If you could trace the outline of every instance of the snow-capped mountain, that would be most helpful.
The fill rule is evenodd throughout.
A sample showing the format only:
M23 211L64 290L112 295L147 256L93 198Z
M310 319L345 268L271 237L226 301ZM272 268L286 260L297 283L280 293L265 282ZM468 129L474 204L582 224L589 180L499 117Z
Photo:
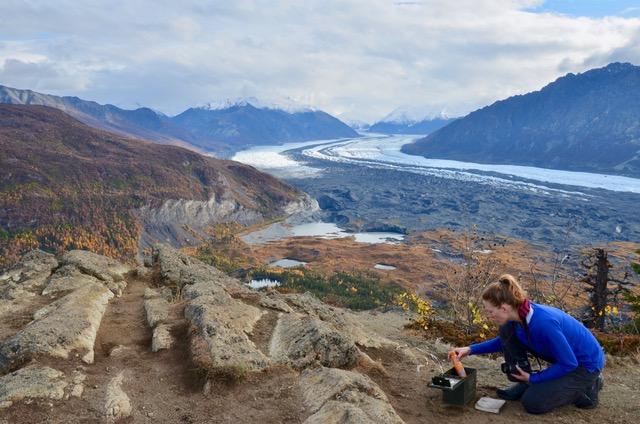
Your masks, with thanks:
M74 97L62 97L0 86L0 103L49 106L63 111L90 126L132 137L168 144L180 145L197 150L206 150L223 157L248 146L347 137L358 137L357 133L347 125L329 114L305 105L301 105L290 99L275 101L263 101L253 98L229 99L189 109L173 118L146 107L128 110L111 105L104 105Z
M394 110L389 114L369 128L370 132L390 134L428 134L446 125L455 119L448 116L444 110L438 112L434 112L432 107L403 106Z
M228 109L235 106L246 106L250 105L257 109L262 109L281 110L290 113L312 112L318 110L310 105L301 104L290 98L285 98L277 100L269 100L259 99L255 97L238 97L236 98L229 98L214 102L210 102L198 107L198 109L213 110L219 110Z
M640 67L627 63L612 63L604 67L577 74L569 73L537 91L511 97L475 111L411 145L404 146L402 151L432 158L481 163L522 165L565 170L607 173L640 177Z

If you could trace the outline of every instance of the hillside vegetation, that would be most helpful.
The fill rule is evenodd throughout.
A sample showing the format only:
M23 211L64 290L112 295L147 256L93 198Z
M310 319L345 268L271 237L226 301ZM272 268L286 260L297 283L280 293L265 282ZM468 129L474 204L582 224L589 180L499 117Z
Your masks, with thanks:
M266 218L283 214L282 208L300 194L295 189L250 167L238 163L210 158L179 147L160 145L126 138L86 126L58 110L41 106L0 105L0 257L1 265L13 262L19 253L27 249L38 247L51 251L80 248L123 259L130 259L136 255L141 228L135 210L145 205L155 208L172 199L207 201L211 199L231 199L240 207L255 211Z

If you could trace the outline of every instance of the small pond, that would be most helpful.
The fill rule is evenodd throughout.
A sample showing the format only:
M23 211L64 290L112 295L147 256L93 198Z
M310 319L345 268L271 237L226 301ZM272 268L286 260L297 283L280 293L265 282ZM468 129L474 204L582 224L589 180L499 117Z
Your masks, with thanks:
M373 244L384 243L397 244L405 239L405 235L400 233L390 232L367 232L351 233L345 231L333 223L319 222L314 222L305 224L289 225L281 223L276 223L265 228L242 236L243 241L250 244L261 244L291 237L318 237L330 239L350 237L354 237L356 242L361 243Z
M273 287L277 287L281 285L281 282L272 279L268 279L264 278L266 279L253 279L249 284L248 282L248 286L254 289L259 289Z
M270 267L291 268L301 266L303 266L307 264L307 262L300 261L292 259L284 258L268 264L269 268Z

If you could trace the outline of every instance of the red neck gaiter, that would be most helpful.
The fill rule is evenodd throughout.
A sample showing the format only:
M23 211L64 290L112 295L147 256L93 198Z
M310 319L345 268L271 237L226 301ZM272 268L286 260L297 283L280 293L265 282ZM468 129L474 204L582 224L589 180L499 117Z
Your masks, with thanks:
M530 307L530 302L528 299L524 299L524 300L518 309L518 313L519 317L523 323L526 323L526 318L530 310L531 306Z

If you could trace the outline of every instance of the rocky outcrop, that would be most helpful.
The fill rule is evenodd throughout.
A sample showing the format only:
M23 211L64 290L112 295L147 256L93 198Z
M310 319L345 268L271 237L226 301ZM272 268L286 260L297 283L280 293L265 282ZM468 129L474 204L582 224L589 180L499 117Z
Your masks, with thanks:
M64 373L49 367L28 366L12 373L6 375L0 378L0 409L11 406L15 402L27 399L35 399L39 398L60 400L72 396L77 397L81 396L83 389L82 383L86 377L80 373L75 373L71 379L67 378Z
M124 280L124 276L130 269L130 268L112 259L84 250L73 250L65 253L62 258L61 263L64 265L74 265L82 272L92 276L103 282L117 297L121 296L126 284Z
M383 338L374 335L364 330L355 317L347 310L330 306L322 302L310 293L294 294L283 295L287 302L297 311L317 318L326 323L335 330L347 336L360 346L378 348L391 342Z
M167 324L160 324L154 328L153 333L152 340L152 344L151 348L152 352L157 352L161 350L165 350L170 349L174 342L173 337L171 334L171 326Z
M152 344L152 352L156 352L165 349L169 349L173 343L173 341L170 330L171 326L166 323L169 317L170 311L170 305L168 300L155 290L149 289L145 289L145 299L144 306L147 323L153 329Z
M220 294L216 296L200 296L189 303L185 309L185 316L194 329L191 342L192 353L194 360L198 366L212 373L221 372L231 369L240 369L248 371L258 371L267 367L269 360L246 335L251 333L255 324L260 318L264 312L257 308L236 300L225 294Z
M54 269L59 265L54 255L49 254L40 250L32 250L24 255L21 260L5 273L0 276L0 298L10 300L25 296L25 295L32 296L38 290L42 288Z
M288 365L296 369L303 369L315 363L321 364L328 367L352 367L356 362L359 356L359 351L352 340L334 329L319 319L305 315L293 314L281 314L272 336L270 348L270 355L274 360Z
M92 363L94 358L94 344L97 332L108 302L114 295L101 284L89 284L76 290L38 311L34 315L35 320L18 333L3 342L0 346L0 372L6 371L37 356L42 355L68 359L73 351L81 356L82 360L87 363Z
M100 284L103 282L92 276L83 273L74 265L64 265L56 270L47 280L47 284L41 294L47 296L57 294L64 292L72 291L90 284Z
M182 293L184 288L187 292L188 298L194 298L201 295L217 293L225 291L232 292L250 292L241 283L213 267L209 266L198 260L183 254L166 245L158 244L153 247L152 258L152 265L158 266L161 283L165 286L169 287L176 293ZM199 284L193 287L186 287Z
M405 423L394 410L384 392L368 377L358 373L339 369L319 367L315 369L308 369L302 373L299 384L302 391L305 406L312 415L304 422L307 424L335 423L364 424L400 424Z
M124 372L120 372L117 376L112 379L107 386L104 407L104 415L107 423L113 423L121 419L129 417L132 411L132 408L130 400L126 393L123 391L121 386L124 379Z
M166 299L159 297L155 297L144 300L144 306L146 317L147 322L151 328L155 328L157 325L166 321L169 315L169 303Z

